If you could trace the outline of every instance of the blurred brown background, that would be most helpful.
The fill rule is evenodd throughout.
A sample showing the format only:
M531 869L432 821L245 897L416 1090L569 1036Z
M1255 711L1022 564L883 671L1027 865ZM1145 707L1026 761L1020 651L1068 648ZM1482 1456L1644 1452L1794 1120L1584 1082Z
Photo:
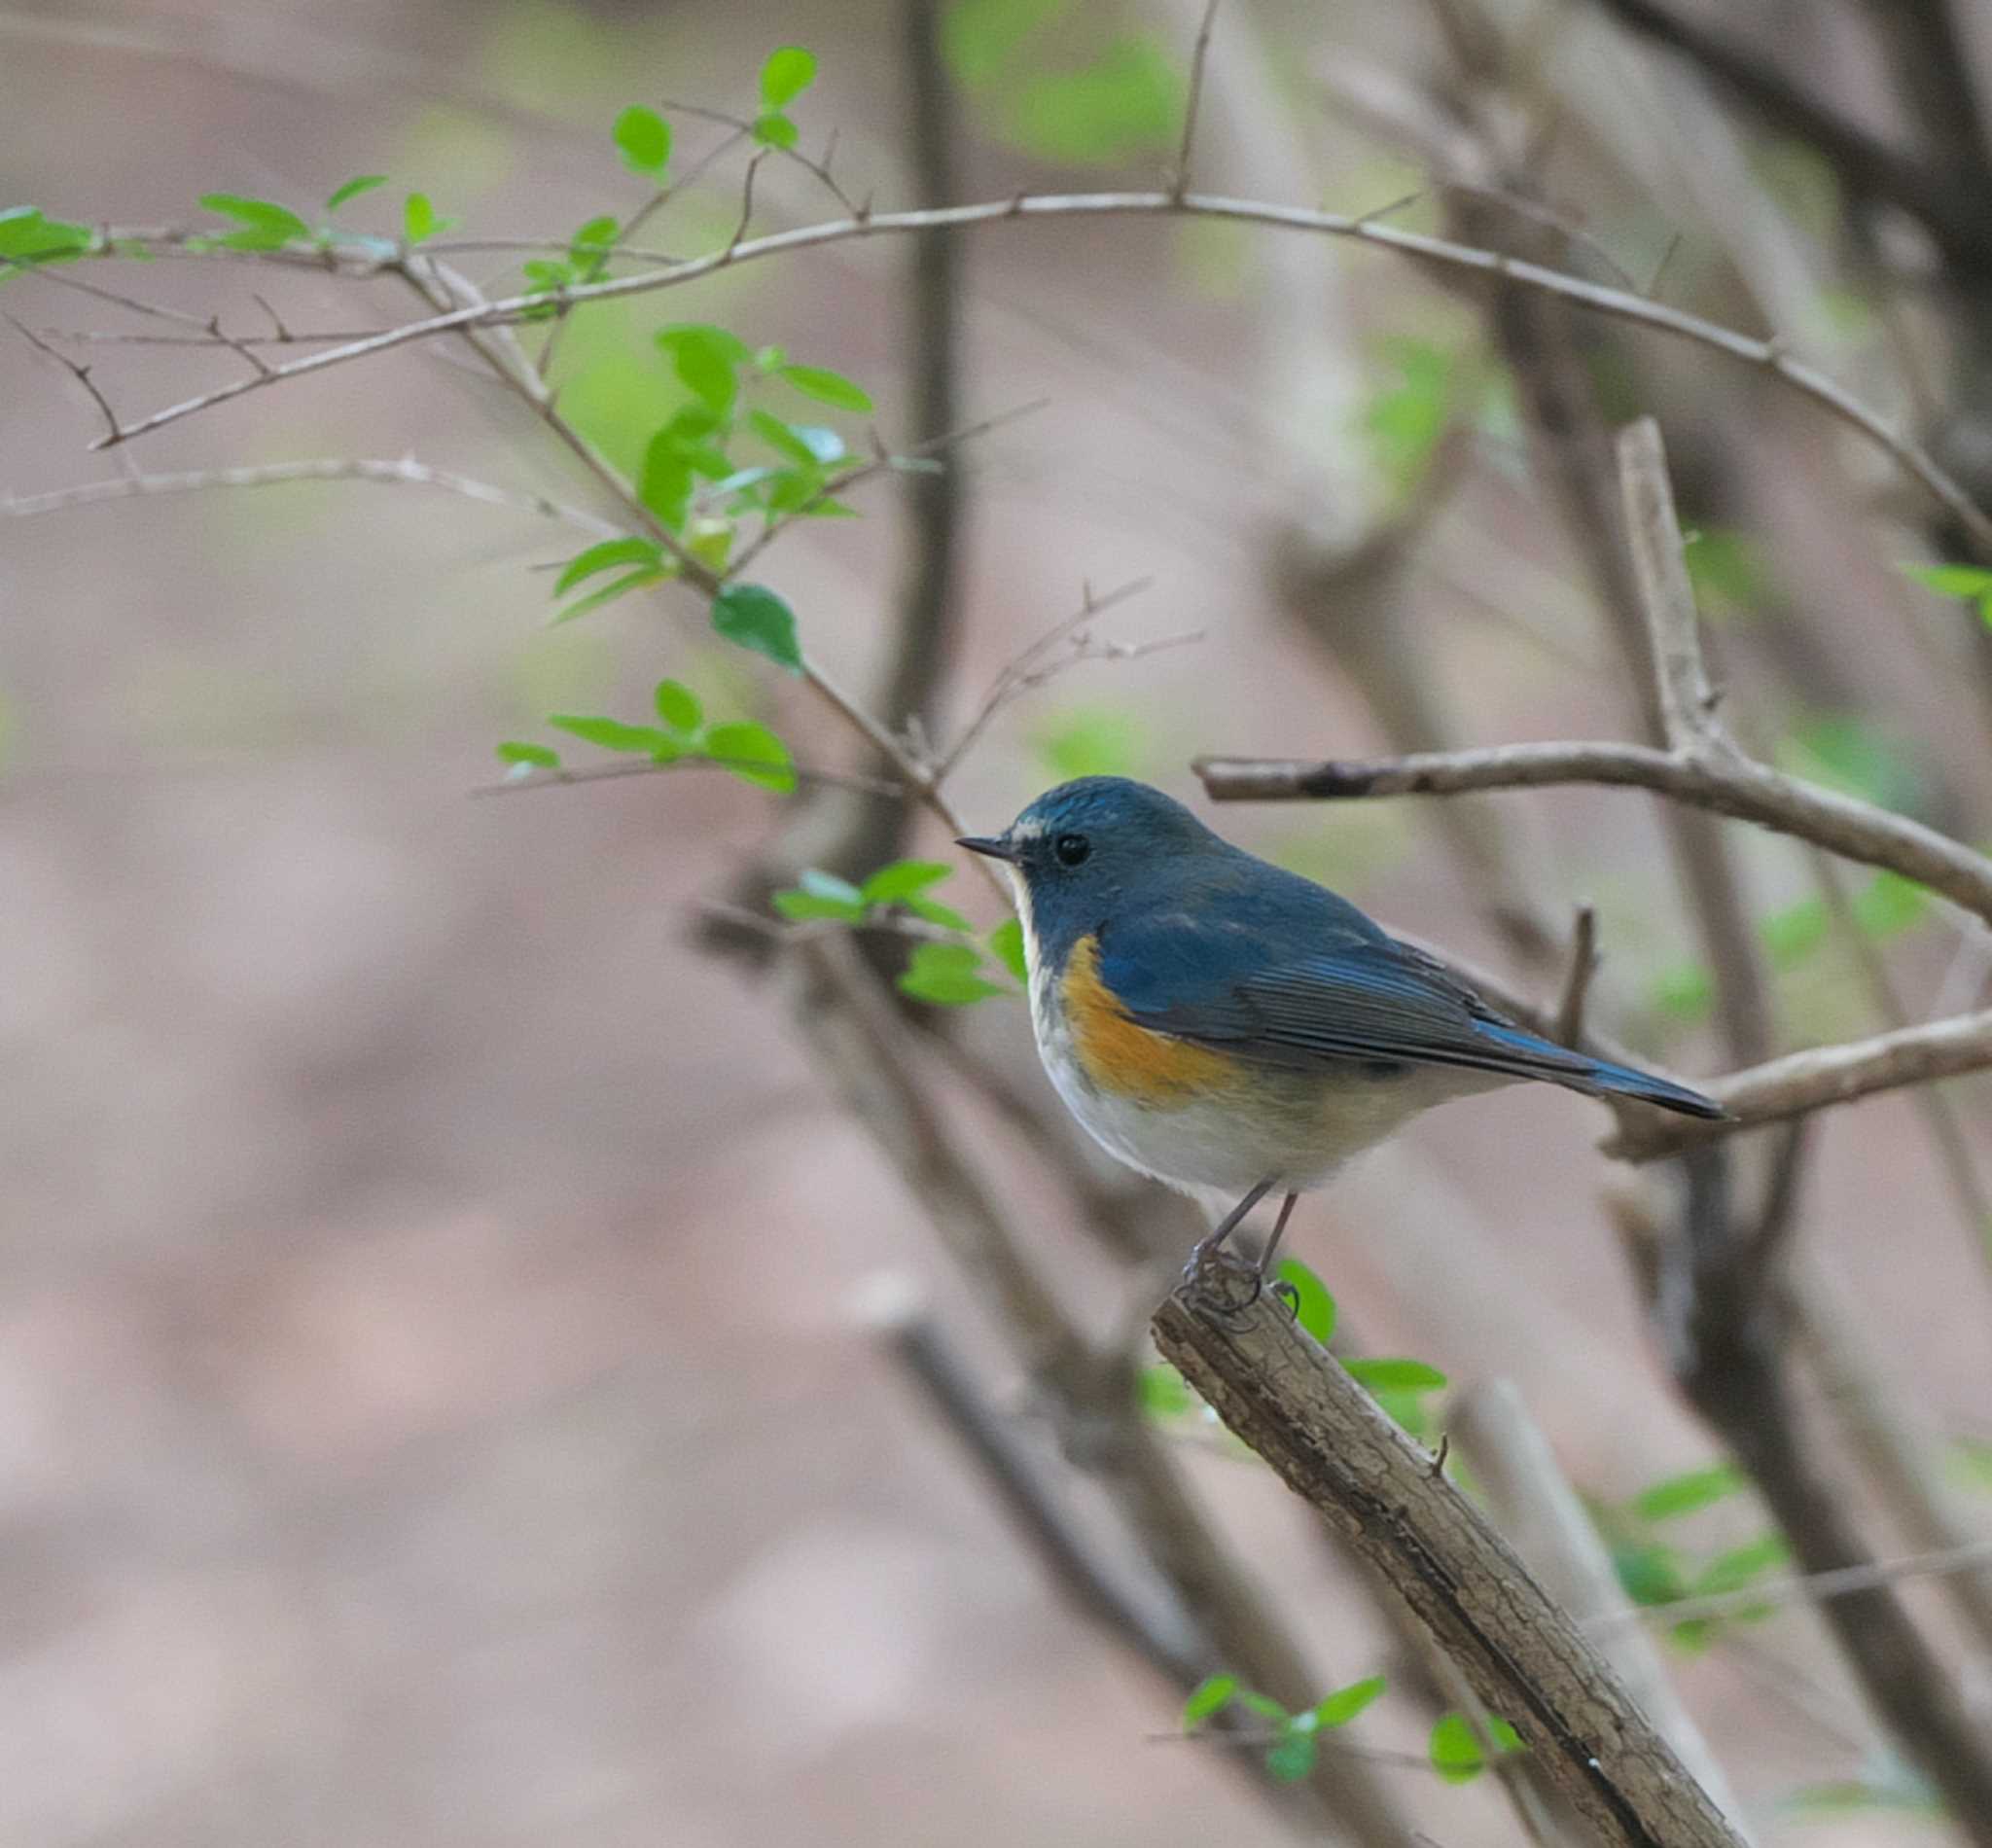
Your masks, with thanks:
M825 1100L766 992L691 944L691 913L778 824L776 800L720 778L665 777L473 801L499 737L538 736L551 710L639 712L667 672L778 723L805 760L850 762L846 740L666 596L549 631L546 566L580 543L529 515L409 489L339 483L113 503L0 525L0 1834L37 1844L987 1842L1191 1844L1271 1829L1209 1748L1156 1743L1178 1701L1070 1615L888 1364L855 1302L878 1271L909 1272L1018 1407L1023 1390L872 1144ZM991 827L1067 768L1112 762L1190 797L1195 752L1385 749L1387 719L1281 611L1272 535L1301 504L1334 539L1378 517L1406 337L1464 368L1475 322L1429 279L1382 255L1184 223L1093 220L989 231L964 245L965 410L1047 405L970 449L960 653L941 704L957 721L1014 649L1099 586L1155 579L1111 623L1129 641L1202 629L1197 646L1076 671L999 720L956 796ZM0 16L0 199L93 222L182 224L210 189L313 202L352 172L386 171L484 234L552 235L642 198L606 136L625 102L686 97L744 108L767 49L806 41L824 73L800 114L855 192L907 198L899 11L887 5L273 5L26 9ZM1609 1499L1714 1455L1654 1365L1599 1193L1596 1113L1552 1093L1502 1095L1443 1112L1302 1210L1295 1237L1372 1347L1518 1383L1582 1485ZM1632 409L1660 408L1678 451L1725 456L1794 647L1737 621L1719 629L1747 734L1802 738L1835 684L1910 778L1950 789L1982 837L1982 711L1957 679L1956 615L1892 578L1915 536L1887 528L1847 567L1809 481L1870 497L1878 474L1805 408L1704 354L1643 345ZM1628 700L1511 413L1468 416L1469 456L1386 598L1349 606L1405 636L1460 741L1624 733ZM1222 17L1198 158L1206 187L1363 211L1416 190L1429 153L1382 132L1442 53L1416 9L1233 3ZM1805 1249L1832 1272L1932 1443L1986 1436L1986 1270L1906 1098L1831 1120L1808 1185ZM907 245L877 241L755 267L576 324L566 404L626 458L673 389L646 336L665 320L714 318L872 385L887 437L904 436ZM398 454L585 502L587 488L515 405L435 343L255 396L132 446L145 470ZM1652 1001L1694 954L1643 798L1583 794L1492 800L1545 920L1598 903L1611 991L1657 1056L1712 1070L1706 1024ZM1859 1709L1805 1619L1785 1617L1749 1647L1679 1658L1684 1689L1773 1839L1926 1839L1919 1820L1781 1821L1784 1795L1872 1762ZM1672 74L1578 9L1553 8L1562 91L1644 122L1650 197L1603 180L1579 112L1544 161L1549 187L1633 274L1669 265L1681 299L1760 325L1691 193L1667 183ZM1228 810L1226 831L1336 883L1397 926L1513 967L1482 881L1427 810ZM890 482L769 554L813 651L853 680L874 670L904 539ZM1260 1472L1198 1450L1190 1462L1264 1579L1294 1595L1329 1685L1372 1671L1393 1645ZM1167 159L1144 126L1069 150L992 91L960 99L961 194L1151 182ZM13 338L0 343L0 486L22 496L117 474L73 381ZM1884 398L1905 369L1885 328L1831 316L1836 238L1757 151L1766 266L1787 255L1819 315L1792 336ZM1199 7L1127 4L1055 26L1045 59L1076 70L1126 34L1180 74ZM103 342L93 377L132 416L229 376L228 355ZM1872 1024L1844 950L1828 947L1779 980L1787 1045ZM390 289L280 274L267 286L293 327L369 327L407 314ZM146 299L247 327L246 271L165 261L118 278ZM1447 1845L1509 1838L1493 1796L1404 1772L1405 1806ZM46 281L14 279L0 305L36 330L134 331L133 317ZM1975 977L1948 922L1928 919L1890 950L1917 1005ZM1764 8L1820 36L1821 74L1885 122L1891 103L1828 8ZM1045 1242L1099 1325L1130 1306L1088 1246L1053 1223ZM1809 890L1797 850L1748 837L1742 865L1765 914ZM736 168L658 232L675 250L723 239L737 208ZM1022 1009L991 1004L970 1036L1036 1086ZM768 170L759 223L836 215L801 173ZM1384 1705L1363 1736L1416 1752L1420 1723ZM1708 1546L1762 1525L1731 1506L1703 1516ZM677 116L681 160L721 132Z

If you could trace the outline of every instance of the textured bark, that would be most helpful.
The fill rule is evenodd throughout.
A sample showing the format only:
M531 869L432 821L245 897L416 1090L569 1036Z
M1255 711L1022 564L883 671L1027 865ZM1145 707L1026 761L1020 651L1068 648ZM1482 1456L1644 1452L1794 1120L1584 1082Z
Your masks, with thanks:
M1221 1257L1200 1264L1161 1305L1153 1324L1156 1343L1225 1421L1399 1590L1490 1709L1513 1724L1549 1777L1606 1842L1633 1848L1740 1848L1739 1839L1666 1742L1628 1697L1602 1655L1538 1585L1513 1551L1354 1380L1307 1335L1242 1263Z

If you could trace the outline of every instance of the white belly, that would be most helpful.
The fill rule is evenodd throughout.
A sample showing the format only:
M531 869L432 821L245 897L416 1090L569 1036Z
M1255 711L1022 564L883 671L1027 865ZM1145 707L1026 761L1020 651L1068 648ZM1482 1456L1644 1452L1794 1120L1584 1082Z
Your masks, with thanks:
M1423 1066L1382 1081L1363 1074L1297 1073L1266 1067L1248 1092L1232 1091L1158 1106L1134 1102L1095 1088L1081 1066L1048 975L1033 954L1030 989L1033 1024L1044 1066L1069 1110L1101 1146L1125 1164L1180 1190L1235 1198L1268 1178L1284 1192L1321 1187L1347 1161L1430 1106L1500 1082L1477 1074Z

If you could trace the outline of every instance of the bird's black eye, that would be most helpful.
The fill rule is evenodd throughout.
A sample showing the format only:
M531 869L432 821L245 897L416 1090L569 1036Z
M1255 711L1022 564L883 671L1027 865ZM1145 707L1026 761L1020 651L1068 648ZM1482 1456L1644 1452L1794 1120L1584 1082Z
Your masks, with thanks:
M1062 834L1053 840L1053 851L1060 864L1068 868L1077 867L1087 859L1091 850L1090 843L1086 836L1077 834Z

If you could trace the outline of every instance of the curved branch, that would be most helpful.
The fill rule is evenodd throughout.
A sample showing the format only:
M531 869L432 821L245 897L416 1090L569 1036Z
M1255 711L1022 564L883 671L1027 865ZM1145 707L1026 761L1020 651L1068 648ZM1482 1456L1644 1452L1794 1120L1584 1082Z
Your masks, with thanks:
M1583 307L1680 338L1767 371L1884 449L1992 553L1992 519L1930 455L1822 371L1791 357L1776 338L1760 338L1644 297L1493 251L1392 226L1375 219L1255 200L1166 191L1075 195L1031 195L935 209L863 214L735 242L700 258L650 272L558 290L478 302L309 356L183 401L124 427L97 446L109 446L270 384L466 328L513 323L546 311L550 302L560 309L672 287L748 261L878 235L902 234L1013 220L1110 216L1189 215L1355 239L1449 268L1475 272L1546 293ZM112 231L106 241L133 242L129 233Z
M1196 760L1193 768L1213 800L1337 799L1409 794L1441 795L1563 785L1636 787L1814 843L1853 861L1895 871L1949 898L1980 917L1992 922L1992 861L1923 824L1847 796L1782 775L1740 757L1696 751L1690 754L1618 742L1557 742L1510 745L1376 760L1288 760L1215 757Z

